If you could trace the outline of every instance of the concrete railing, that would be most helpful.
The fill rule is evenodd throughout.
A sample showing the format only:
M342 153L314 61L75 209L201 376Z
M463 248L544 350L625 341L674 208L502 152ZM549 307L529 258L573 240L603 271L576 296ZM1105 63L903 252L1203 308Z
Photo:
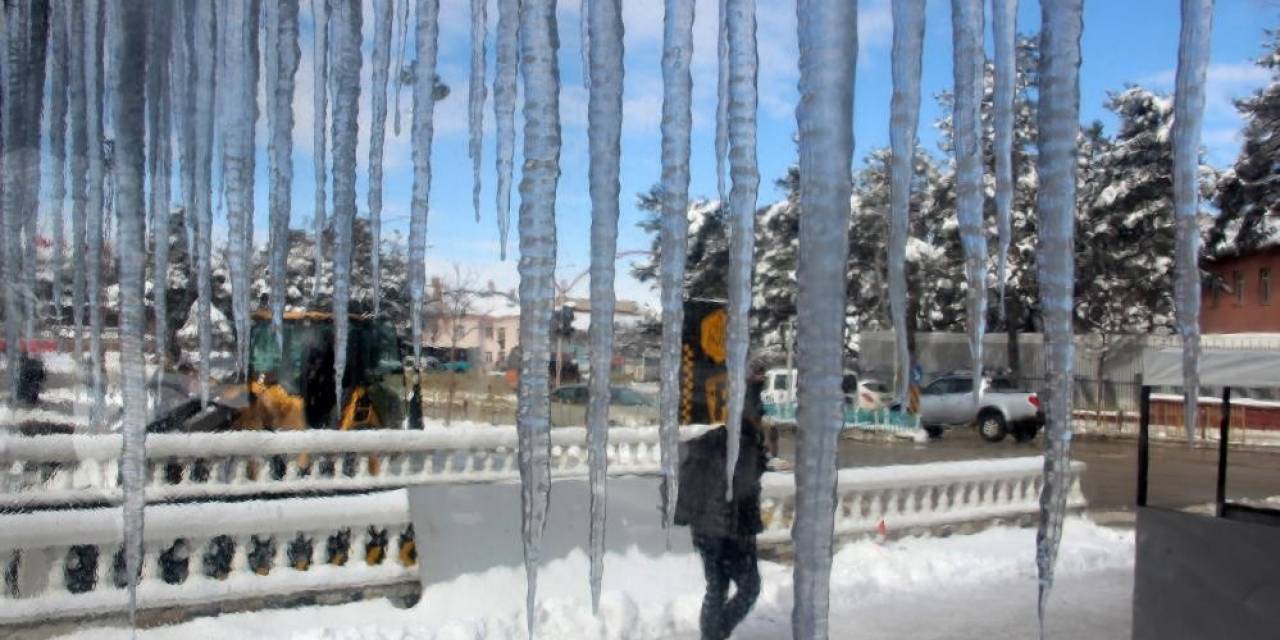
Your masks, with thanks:
M894 531L919 531L949 525L997 520L1014 520L1038 512L1044 462L1040 456L1004 459L845 469L839 471L838 478L835 532L837 536L849 536L875 531L883 520L886 529ZM759 538L762 545L789 542L795 507L795 477L790 474L766 474L763 481L761 507L766 529ZM1080 484L1085 464L1072 462L1067 506L1076 510L1086 505Z
M285 597L310 592L349 590L417 581L416 554L404 490L361 495L221 503L157 505L148 508L145 515L144 554L138 592L139 610L182 609L230 601ZM126 574L122 554L122 511L116 507L0 514L0 563L7 578L0 592L0 625L20 625L123 612L127 606Z
M451 484L505 481L518 479L516 432L514 427L421 430L417 431L380 431L238 432L195 434L156 434L148 437L145 492L148 502L242 496L302 495L320 492L374 490L424 484ZM119 461L122 441L120 435L56 435L33 437L0 437L0 509L111 504L120 502ZM657 474L661 464L656 428L611 428L608 451L610 474ZM552 474L563 477L587 475L585 428L552 429ZM693 437L706 427L682 427L682 437Z

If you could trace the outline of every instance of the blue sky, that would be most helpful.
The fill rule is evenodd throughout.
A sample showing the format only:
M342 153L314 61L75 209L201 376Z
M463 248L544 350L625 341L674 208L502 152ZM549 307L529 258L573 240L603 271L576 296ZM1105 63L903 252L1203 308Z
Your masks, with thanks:
M440 75L452 88L452 95L437 106L429 230L428 271L445 274L456 263L481 284L491 279L503 289L516 285L516 259L499 262L495 217L492 101L486 104L481 223L474 222L467 143L466 103L469 51L469 1L441 1ZM1172 0L1086 1L1082 71L1082 121L1102 119L1109 129L1115 124L1103 107L1107 92L1131 82L1171 92L1179 23L1177 3ZM663 4L660 0L624 0L626 72L622 168L622 209L619 250L649 248L649 238L635 226L643 216L635 207L635 195L656 182L660 174L661 47ZM1251 63L1259 52L1264 28L1280 25L1280 7L1262 0L1221 0L1217 6L1204 136L1210 162L1222 167L1237 153L1239 124L1230 101L1266 83L1268 74ZM578 0L559 1L564 139L558 200L559 280L573 280L588 265L590 209L587 188L586 92L581 82ZM796 43L794 2L759 1L760 97L759 130L760 204L781 197L773 183L795 159ZM888 145L891 19L888 0L862 0L860 10L860 41L855 114L857 166L871 149ZM716 0L698 0L695 32L692 196L714 196L716 179L713 158ZM303 61L297 78L293 226L308 225L313 211L311 17L308 1L302 2ZM937 152L934 122L941 115L931 96L951 86L950 2L928 0L921 133L923 145ZM384 215L386 233L407 230L412 179L408 123L410 108L407 90L400 104L405 125L399 138L388 129ZM365 216L372 9L366 0L364 90L361 99L358 202L360 215ZM656 295L629 277L629 259L618 263L618 289L620 297L653 301ZM266 241L265 154L258 154L257 241ZM1020 34L1039 31L1039 3L1023 0L1018 27ZM259 122L258 144L265 148L265 122ZM490 35L496 20L496 6L490 1ZM490 41L488 82L492 81L493 47ZM518 191L513 188L512 214L518 212ZM511 247L517 246L513 214ZM585 278L574 292L585 295ZM517 130L524 125L518 109Z

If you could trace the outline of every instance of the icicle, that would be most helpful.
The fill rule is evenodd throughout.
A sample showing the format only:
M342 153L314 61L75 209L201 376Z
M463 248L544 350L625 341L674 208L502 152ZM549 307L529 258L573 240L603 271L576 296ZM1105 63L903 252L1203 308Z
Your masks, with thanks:
M191 2L182 2L175 15L171 67L172 75L170 104L177 107L172 109L180 164L179 182L182 193L183 219L188 271L193 271L196 258L196 221L193 193L195 189L196 162L195 149L195 81L196 77L194 57L191 51L193 47L193 28L191 24L195 10Z
M586 90L591 88L591 71L590 52L591 44L590 21L590 4L593 0L579 0L580 61L583 86Z
M270 181L269 185L271 308L278 344L283 348L283 319L286 297L287 261L293 173L292 160L294 120L293 107L296 73L299 66L300 55L298 19L299 13L299 0L283 0L277 5L273 2L266 2L268 12L266 56L268 112L270 133L268 155Z
M992 0L994 50L995 55L994 92L994 141L996 192L995 196L998 236L998 270L997 281L1001 313L1003 313L1007 267L1007 257L1011 236L1011 213L1013 194L1012 146L1014 123L1014 95L1016 76L1016 56L1015 47L1018 0Z
M333 146L333 224L335 233L333 310L334 320L334 375L337 404L334 417L336 425L346 398L342 394L347 357L348 317L352 259L352 226L356 211L356 160L360 87L362 8L360 0L334 0L335 14L332 24L334 65Z
M192 201L196 223L197 318L199 339L199 381L202 406L208 406L212 336L211 316L212 306L211 256L212 248L212 166L214 135L215 75L217 52L214 10L211 2L198 2L188 17L189 39L192 48L188 53L188 59L192 61L195 73L194 118L195 122L193 139L195 165Z
M468 153L472 161L473 175L472 196L476 222L480 221L481 166L482 158L483 110L487 94L485 79L486 52L487 0L471 0L471 60L468 105L469 142Z
M797 112L800 153L800 228L797 282L799 388L795 518L791 533L795 548L793 631L794 638L826 638L828 634L829 582L833 545L838 438L843 422L844 395L842 390L847 264L853 143L852 114L857 52L857 4L846 0L800 0L797 4L800 79Z
M254 212L255 134L257 116L259 6L257 1L226 0L219 10L220 27L225 25L224 42L226 46L220 90L225 97L224 112L222 176L224 181L229 226L228 249L236 350L236 362L239 379L244 379L248 371L250 317L249 312L249 280Z
M1076 139L1079 127L1079 71L1083 0L1045 0L1042 5L1039 111L1038 174L1040 178L1037 207L1039 214L1038 274L1046 342L1046 371L1047 375L1045 463L1037 542L1040 636L1044 637L1044 612L1053 583L1053 571L1060 542L1070 480L1071 411L1074 363L1073 325L1074 239L1076 187Z
M550 324L555 296L554 273L556 258L555 210L561 145L557 27L554 0L524 0L521 5L519 38L525 91L524 168L520 187L521 199L519 227L520 259L519 263L521 319L520 328L521 363L517 418L520 474L522 483L522 534L527 582L526 611L529 635L533 637L536 620L537 577L551 491L548 374L550 355Z
M1178 329L1183 341L1184 418L1188 446L1194 441L1199 391L1199 360L1201 351L1199 317L1201 298L1199 267L1200 242L1198 221L1199 159L1201 127L1205 100L1205 79L1210 50L1214 0L1181 0L1181 25L1175 86L1175 110L1172 133L1174 160L1173 180L1174 184L1176 246L1175 255L1175 301Z
M387 92L388 71L392 41L393 9L392 0L378 0L373 3L374 15L374 35L372 81L371 91L372 119L369 149L369 170L367 194L371 236L372 298L374 315L380 314L381 280L381 229L383 165L383 157L386 134Z
M34 311L34 216L23 213L37 211L41 164L40 135L43 106L46 50L49 26L48 3L26 0L7 4L4 8L5 56L3 115L3 200L0 204L4 214L5 326L6 353L11 389L10 398L16 402L20 376L20 337L31 334ZM24 255L23 241L30 248Z
M313 59L314 73L313 106L314 115L313 130L313 163L315 178L314 205L314 237L313 257L315 268L312 295L313 299L320 297L323 273L324 247L324 231L326 224L326 194L325 190L326 170L326 132L328 101L329 31L329 20L332 0L310 0L313 17Z
M149 204L154 263L152 274L157 362L157 393L162 388L168 353L167 304L169 253L171 146L170 124L171 110L170 70L173 15L173 5L166 3L146 4L149 13L148 36L149 41L147 75L148 141L148 158L151 190Z
M719 0L718 9L718 35L717 46L718 66L716 123L714 147L716 159L717 191L722 210L727 207L727 197L725 173L725 164L729 148L728 114L729 104L729 84L730 78L727 17L729 0Z
M74 329L73 357L78 364L82 364L83 353L84 309L87 294L86 287L87 268L85 251L86 239L86 212L88 208L88 170L90 142L87 130L86 60L82 51L86 49L85 18L83 6L64 3L63 7L67 15L66 25L68 45L66 60L67 68L67 88L71 137L71 152L70 167L72 211L72 314Z
M103 56L104 17L100 0L87 0L83 3L85 23L84 67L87 103L86 120L88 171L86 230L87 250L87 293L89 312L91 377L93 397L90 421L95 430L103 428L105 408L105 379L102 337L101 274L103 268L102 253L104 230L103 218L105 203L104 188L103 85L104 81Z
M889 132L892 150L890 235L888 253L888 277L889 295L895 339L897 379L896 400L904 403L909 389L911 365L907 337L907 288L905 272L905 254L910 213L910 202L919 115L921 66L925 20L925 0L904 0L892 3L892 14L894 23L892 57L893 93L891 103L891 124Z
M409 31L409 8L410 0L401 0L401 12L400 51L393 81L395 87L394 132L397 137L401 134L400 113L400 98L401 88L404 83L401 75L404 69L404 59L407 46L407 35Z
M602 577L607 507L607 453L611 375L614 342L615 270L620 183L619 178L624 68L623 26L620 0L589 0L588 17L591 46L589 50L589 72L590 82L588 107L589 187L592 205L590 281L591 318L589 329L590 353L589 400L587 410L587 434L590 498L590 582L593 612L598 612Z
M497 172L496 213L500 244L500 259L505 260L509 228L515 133L514 116L516 105L518 58L518 36L520 0L497 0L499 12L496 39L496 64L494 86L494 110L496 126L496 168Z
M115 178L119 231L117 239L120 258L120 328L123 405L123 448L120 464L121 481L123 486L124 552L129 594L130 624L136 624L137 589L143 554L144 487L147 475L145 452L147 405L143 348L145 325L144 279L146 255L144 244L145 199L144 194L145 75L138 70L147 69L148 7L155 11L156 6L130 2L112 2L114 15L110 32L112 65L116 68L111 75L116 84L112 91L115 140L112 168Z
M415 41L417 58L413 94L412 157L414 172L409 239L410 263L410 290L412 305L412 325L415 367L421 366L423 300L425 283L424 263L431 180L431 148L433 136L434 94L434 78L437 60L438 16L439 0L417 0Z
M52 225L53 242L52 253L53 302L55 310L53 318L56 325L60 327L64 319L65 260L64 252L65 242L64 226L66 190L67 135L66 122L68 107L68 59L71 55L68 40L68 22L69 8L64 2L52 6L53 12L49 71L50 77L50 148L52 155L51 199L53 204L50 214Z
M972 366L973 394L975 403L982 395L982 344L985 331L987 263L988 258L983 213L983 170L980 109L983 91L983 70L985 62L983 47L984 29L983 0L952 0L954 99L954 148L956 168L956 208L965 259L965 272L968 285L967 296L968 329Z
M689 167L691 136L691 101L692 81L690 66L692 57L695 4L692 0L666 0L662 67L664 86L662 133L662 174L661 277L662 331L660 370L661 421L660 426L660 454L664 487L662 507L664 529L672 527L678 494L679 428L681 345L684 316L683 304L685 267L687 258Z
M726 467L726 499L732 498L733 476L739 452L739 438L745 391L749 331L748 322L752 296L751 292L754 249L754 220L759 181L756 144L757 86L758 58L755 39L756 27L755 0L728 0L727 29L729 60L728 134L731 141L729 157L731 180L729 225L730 229L728 289L727 364L729 383Z

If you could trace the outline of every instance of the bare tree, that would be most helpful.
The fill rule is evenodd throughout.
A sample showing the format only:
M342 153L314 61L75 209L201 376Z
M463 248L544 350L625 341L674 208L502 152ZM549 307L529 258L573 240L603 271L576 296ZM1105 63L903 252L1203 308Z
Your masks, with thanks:
M460 265L454 264L452 281L440 290L440 312L448 322L446 327L451 357L455 356L459 344L469 333L479 330L479 325L467 326L465 320L474 310L476 295L474 274L464 271ZM455 396L458 383L457 376L458 372L455 368L453 375L449 375L447 402L445 417L445 426L449 425L451 421Z

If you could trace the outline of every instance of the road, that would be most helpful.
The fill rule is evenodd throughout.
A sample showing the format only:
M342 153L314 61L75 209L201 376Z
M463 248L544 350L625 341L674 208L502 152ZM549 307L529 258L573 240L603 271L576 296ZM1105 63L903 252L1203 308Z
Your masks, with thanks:
M844 437L840 441L840 467L874 466L1041 455L1044 440L1042 435L1030 443L1014 443L1011 439L993 444L981 440L971 428L947 431L943 438L920 445L907 440L889 441ZM1131 511L1136 501L1137 440L1119 439L1076 438L1072 446L1072 458L1087 464L1082 486L1091 512ZM1183 444L1153 443L1151 450L1151 473L1149 483L1149 504L1179 508L1213 502L1216 484L1217 447L1191 449ZM1229 453L1228 499L1260 499L1280 495L1280 451L1234 450ZM784 430L779 444L782 457L794 460L794 436Z

